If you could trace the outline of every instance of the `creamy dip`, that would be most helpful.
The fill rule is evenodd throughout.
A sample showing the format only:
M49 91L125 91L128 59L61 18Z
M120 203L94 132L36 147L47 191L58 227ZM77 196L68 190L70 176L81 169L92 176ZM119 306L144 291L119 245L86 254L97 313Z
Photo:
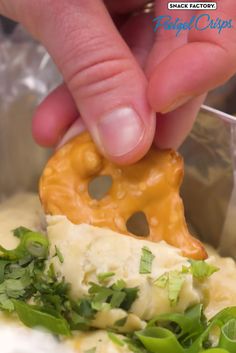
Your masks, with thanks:
M168 301L166 290L153 285L153 280L166 272L180 269L187 264L187 259L182 256L180 251L164 242L154 243L143 240L139 240L102 228L98 228L85 224L75 225L62 216L51 216L47 218L48 225L47 232L53 250L56 244L65 259L61 264L57 257L53 259L56 270L65 277L66 281L72 283L72 295L76 297L88 294L89 282L96 282L99 274L111 271L115 273L108 284L112 284L118 279L123 279L129 287L139 286L140 290L139 297L133 304L129 313L119 309L115 309L98 313L92 325L100 329L94 332L82 333L76 333L73 338L64 342L60 342L47 333L26 328L21 325L17 320L6 320L4 315L0 315L0 331L1 353L61 353L84 352L96 347L96 353L120 353L131 352L126 345L121 347L113 343L104 329L123 317L128 316L123 332L141 329L145 326L145 321L160 313L174 311L182 312L191 305L202 302L203 296L207 299L205 313L209 318L225 307L236 305L236 266L233 259L220 257L214 249L208 248L209 256L208 262L218 267L219 271L215 273L203 284L196 282L191 275L187 275L178 302L173 308ZM37 196L33 194L21 194L13 197L0 205L0 244L9 249L15 247L18 241L12 234L11 230L19 226L24 226L36 230L46 230L44 219ZM155 257L153 261L151 273L147 275L139 274L139 262L143 246L148 247Z

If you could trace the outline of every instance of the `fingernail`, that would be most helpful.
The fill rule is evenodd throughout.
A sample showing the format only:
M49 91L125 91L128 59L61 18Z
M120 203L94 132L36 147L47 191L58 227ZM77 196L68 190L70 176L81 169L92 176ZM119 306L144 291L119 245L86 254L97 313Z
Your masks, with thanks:
M135 110L130 107L121 107L109 112L102 117L99 121L97 127L97 139L95 133L95 140L101 145L101 149L108 155L116 157L120 156L125 155L133 150L138 144L141 140L144 134L144 126L143 122L140 117Z
M174 100L168 105L162 109L161 109L160 113L165 114L174 110L178 108L183 105L195 97L193 96L189 96L185 95L187 96L181 96Z
M63 146L65 144L70 140L81 133L85 130L85 127L83 122L81 118L77 119L75 121L70 127L60 141L57 145L56 148L56 150Z

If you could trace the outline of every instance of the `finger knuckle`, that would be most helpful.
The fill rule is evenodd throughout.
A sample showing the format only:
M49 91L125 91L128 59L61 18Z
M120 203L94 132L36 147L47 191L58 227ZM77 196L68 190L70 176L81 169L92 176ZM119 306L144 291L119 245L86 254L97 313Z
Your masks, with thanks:
M83 50L83 46L79 48L79 53L74 52L69 54L69 59L66 64L67 68L66 80L69 87L73 92L78 92L80 98L86 97L89 95L94 95L101 94L102 92L111 90L124 80L126 76L132 74L132 64L130 59L120 54L120 53L108 46L101 46L100 48L97 41L95 45L90 45L90 47Z

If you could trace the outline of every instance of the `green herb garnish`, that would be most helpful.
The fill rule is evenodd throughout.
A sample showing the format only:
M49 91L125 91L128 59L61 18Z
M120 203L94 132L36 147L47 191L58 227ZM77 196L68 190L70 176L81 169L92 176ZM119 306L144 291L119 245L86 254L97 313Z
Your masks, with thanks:
M101 310L103 304L107 303L112 308L119 308L123 309L127 311L129 310L133 303L137 299L138 293L138 288L127 288L125 283L123 280L119 280L112 285L108 287L103 286L95 283L90 283L89 292L93 308L98 309L96 310Z
M189 260L190 266L183 266L181 271L173 271L167 272L162 275L153 282L159 287L162 288L167 288L168 292L168 297L171 305L176 305L178 301L181 290L185 280L187 274L192 274L192 276L198 280L203 280L209 277L214 273L219 270L216 266L211 265L204 261L198 260Z
M236 350L236 320L235 318L230 320L222 327L221 334L219 342L220 347L221 347L228 350L230 352L235 352Z
M134 352L139 353L168 353L172 352L177 353L236 353L236 307L227 308L220 312L208 322L204 316L202 305L198 305L188 309L184 314L174 313L163 314L150 321L145 329L131 334L125 341L130 349ZM217 346L211 341L210 334L212 329L218 327L219 331L219 338Z
M108 279L109 279L115 275L115 273L113 272L103 272L105 273L101 273L97 275L97 277L99 281L99 282L103 282L107 280Z
M191 266L190 267L190 271L195 278L199 280L203 280L208 277L209 277L214 273L220 270L216 267L207 263L207 262L200 260L189 260Z
M154 282L158 287L163 288L167 288L168 290L168 297L171 304L172 305L176 305L178 301L179 297L185 278L184 274L179 271L171 271L167 273L165 273L161 276Z
M14 230L14 235L19 238L19 245L11 251L0 247L0 310L16 313L21 321L28 327L42 327L56 335L70 336L72 330L88 330L92 328L92 322L100 310L118 308L128 312L138 296L138 287L128 288L122 278L109 286L105 285L107 279L111 278L115 274L112 272L102 273L98 275L99 284L90 282L89 293L85 298L73 299L70 294L70 286L64 279L59 277L55 271L53 264L45 265L48 259L49 247L48 241L44 235L30 230L24 227L20 227ZM126 323L128 315L116 321L113 328L114 332L108 332L109 337L113 343L121 347L125 345L134 353L231 353L236 353L236 307L225 308L208 322L204 316L202 304L198 304L182 313L170 313L159 315L148 322L145 330L126 334L124 339L119 337L115 332L120 330ZM172 305L176 305L186 276L190 274L197 280L201 281L210 276L219 269L203 261L190 260L190 266L183 266L181 270L166 272L155 281L156 285L162 288L167 288L169 300ZM151 273L154 256L148 248L144 247L142 251L142 257L140 263L140 273ZM218 339L216 348L211 340L211 330L218 328ZM60 263L64 261L63 256L57 247L55 247ZM95 346L83 353L96 353Z
M142 253L140 261L139 273L142 274L148 274L152 272L152 263L155 257L149 249L146 246L142 248Z
M124 346L125 344L126 343L115 334L111 332L108 332L108 336L113 343L119 346Z
M56 317L55 312L54 315L42 310L43 309L36 306L30 305L20 301L13 300L14 307L19 318L26 326L31 327L36 327L40 326L56 334L61 335L70 336L70 328L67 321L62 317Z
M21 238L23 236L27 233L31 232L31 230L25 227L21 226L13 230L14 237L15 235L16 237Z
M184 275L179 273L176 271L172 271L169 273L168 286L168 296L169 300L172 305L176 305L178 301L181 290L185 280L185 276Z
M61 264L62 263L64 262L64 258L61 252L57 246L55 244L55 256L57 256Z
M13 250L8 250L0 246L0 258L9 260L13 261L22 260L28 261L29 259L36 258L40 258L44 259L47 257L49 244L47 238L43 235L41 233L29 231L21 231L21 235L16 235L20 237L20 242L18 246ZM19 234L18 231L19 227L14 232L14 234Z

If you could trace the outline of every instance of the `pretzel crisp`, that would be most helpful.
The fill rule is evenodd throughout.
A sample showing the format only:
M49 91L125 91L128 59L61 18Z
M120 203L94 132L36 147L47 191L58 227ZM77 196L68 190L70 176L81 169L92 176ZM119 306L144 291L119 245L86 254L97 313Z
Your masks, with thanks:
M152 148L142 160L130 166L118 166L106 159L100 154L88 133L84 133L69 142L55 153L48 162L40 180L40 198L46 214L57 215L66 215L69 220L76 224L85 223L100 227L109 228L118 232L134 236L128 229L128 222L137 211L147 218L148 234L139 234L139 237L156 242L164 240L168 243L181 249L184 256L196 259L205 259L207 255L201 243L189 234L184 216L183 204L179 194L179 189L182 181L183 171L183 165L182 158L175 152L170 150L162 151ZM100 176L110 176L111 185L105 196L98 199L91 197L89 190L92 181Z

